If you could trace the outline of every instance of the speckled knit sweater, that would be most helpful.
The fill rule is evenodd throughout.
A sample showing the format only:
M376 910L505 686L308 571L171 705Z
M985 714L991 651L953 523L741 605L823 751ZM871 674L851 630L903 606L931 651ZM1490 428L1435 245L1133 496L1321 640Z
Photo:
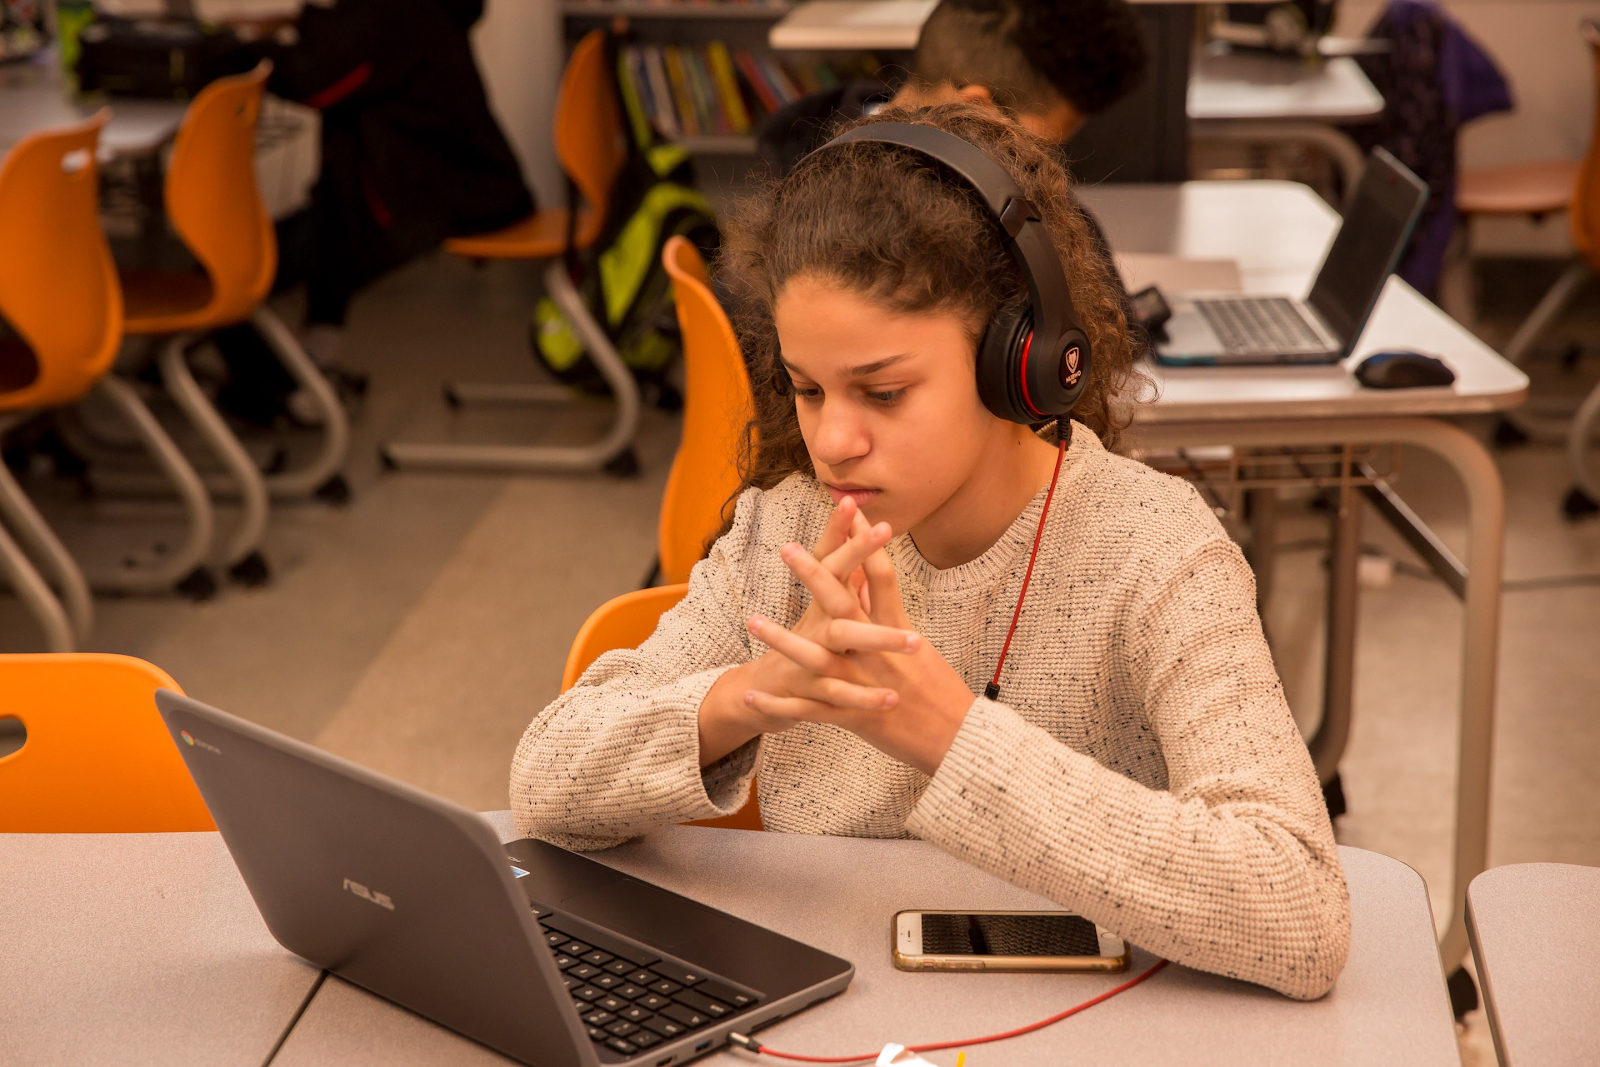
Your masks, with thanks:
M730 814L745 801L756 771L763 820L770 831L922 839L1101 924L1147 950L1194 967L1269 986L1293 998L1314 998L1328 991L1346 960L1350 933L1346 885L1311 761L1288 710L1255 610L1253 579L1241 554L1190 486L1107 450L1080 425L1065 459L1022 617L1005 663L1000 701L977 696L945 759L931 779L836 726L810 723L753 740L702 771L698 763L697 708L721 672L767 651L743 626L753 612L793 625L810 599L777 554L785 542L815 543L832 509L827 491L805 475L741 496L732 528L693 571L689 593L639 649L608 652L530 724L513 759L510 803L521 830L577 850L606 847L665 824ZM1010 620L1045 497L1042 491L989 550L969 563L937 571L904 535L889 545L910 619L978 694L989 680Z

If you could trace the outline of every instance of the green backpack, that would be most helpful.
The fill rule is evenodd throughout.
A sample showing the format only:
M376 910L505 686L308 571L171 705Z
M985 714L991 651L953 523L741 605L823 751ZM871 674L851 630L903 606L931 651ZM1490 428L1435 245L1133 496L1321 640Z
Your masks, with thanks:
M679 144L658 142L636 98L625 90L621 93L632 134L627 159L619 173L606 225L593 247L568 257L568 267L586 307L610 338L625 363L661 406L674 407L682 400L666 380L666 371L682 347L669 277L661 261L666 240L678 234L691 240L708 257L715 252L719 239L713 209L706 197L693 187L693 171L688 152ZM535 306L529 340L536 355L557 379L587 392L606 396L611 391L585 351L583 343L548 296Z

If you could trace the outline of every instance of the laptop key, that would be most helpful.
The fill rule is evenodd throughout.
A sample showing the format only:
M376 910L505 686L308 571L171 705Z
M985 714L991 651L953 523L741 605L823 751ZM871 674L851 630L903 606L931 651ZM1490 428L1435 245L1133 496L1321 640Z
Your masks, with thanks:
M644 996L636 998L636 1004L652 1011L661 1009L671 1003L668 998L651 991Z
M638 1051L638 1047L628 1040L620 1037L611 1037L606 1042L607 1047L626 1055L630 1055Z
M614 1014L601 1010L597 1010L584 1016L583 1021L590 1026L603 1027L617 1018Z
M755 1003L755 998L715 979L708 979L696 987L696 991L707 996L713 997L736 1008L742 1008L747 1007Z
M606 995L605 991L588 985L586 985L572 991L573 996L589 1001L594 1001Z
M672 1038L686 1033L688 1028L678 1022L656 1015L647 1020L642 1024L644 1028L655 1033L664 1038Z
M615 958L609 953L599 950L595 950L583 955L584 961L597 967L601 967L610 962Z
M664 996L669 996L677 992L682 988L679 984L663 978L650 984L649 989Z
M673 1000L711 1018L720 1018L731 1013L734 1009L720 1002L705 996L693 990L686 990L674 995Z
M698 1028L711 1021L710 1015L696 1011L684 1005L674 1003L661 1010L661 1015L680 1023L690 1029Z
M579 960L566 954L559 954L554 957L554 961L560 970L566 970L579 964Z
M580 936L589 942L582 952L573 954L580 956L597 948L614 956L631 962L638 967L646 967L660 960L659 956L640 946L633 945L603 932L587 933Z
M604 1027L606 1031L614 1036L627 1037L639 1029L636 1024L620 1019Z
M596 1027L591 1026L586 1029L590 1040L597 1042L606 1042L611 1036L603 1030Z
M640 986L647 986L652 982L657 980L655 975L651 972L641 968L627 975L629 981Z
M633 970L633 966L629 961L618 959L614 959L610 962L605 964L603 969L619 976L626 976Z
M647 1049L662 1042L661 1038L649 1030L641 1029L629 1035L628 1039L641 1049Z
M627 983L616 988L612 991L617 995L631 1001L647 994L647 990L631 983Z
M560 946L562 952L575 957L581 957L593 950L592 946L580 941L575 940L569 940Z
M591 984L604 989L612 989L620 986L624 983L624 979L616 975L602 972L591 978Z
M651 1011L635 1005L625 1007L623 1010L616 1012L620 1017L634 1023L639 1023L651 1017Z
M559 931L550 930L546 932L545 937L549 945L553 947L561 946L569 939L567 935Z
M565 984L565 988L569 991L584 984L581 980L565 974L563 978Z
M591 1002L597 1007L614 1012L619 1012L624 1009L629 1007L628 1002L616 996L609 995Z
M604 973L598 968L586 963L582 963L573 965L566 973L581 980L588 981Z
M678 983L683 986L693 986L705 979L705 975L662 959L650 968L662 977Z

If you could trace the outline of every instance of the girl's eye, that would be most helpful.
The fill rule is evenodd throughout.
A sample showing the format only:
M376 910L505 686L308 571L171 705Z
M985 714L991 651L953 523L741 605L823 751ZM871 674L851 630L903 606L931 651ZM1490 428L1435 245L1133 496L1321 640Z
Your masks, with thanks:
M883 405L891 405L898 402L903 396L906 390L903 388L887 391L870 391L865 394L870 400Z
M812 386L803 386L797 384L793 386L794 392L797 397L809 400L815 399L821 395L821 391L818 387Z

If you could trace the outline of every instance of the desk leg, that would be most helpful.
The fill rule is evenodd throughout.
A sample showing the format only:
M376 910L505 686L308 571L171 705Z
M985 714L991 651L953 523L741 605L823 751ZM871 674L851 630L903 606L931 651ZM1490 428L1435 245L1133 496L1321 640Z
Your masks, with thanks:
M1264 616L1268 608L1274 584L1276 558L1277 554L1278 506L1277 489L1268 487L1250 490L1248 499L1250 534L1250 546L1245 555L1255 575L1257 610Z
M1321 722L1308 744L1321 783L1327 785L1335 779L1348 739L1352 715L1356 628L1359 593L1358 580L1362 511L1361 495L1347 481L1339 487L1336 510L1331 518L1331 547L1328 570L1323 705Z
M1347 199L1355 188L1365 167L1365 154L1349 136L1328 123L1305 120L1206 119L1190 121L1191 137L1254 143L1277 141L1297 142L1314 145L1328 153L1338 169L1344 186L1342 193Z
M1441 959L1447 972L1454 972L1468 951L1465 905L1467 885L1486 868L1490 778L1496 690L1505 529L1504 487L1492 456L1474 437L1454 425L1429 418L1394 418L1144 424L1135 427L1139 444L1154 448L1213 445L1268 446L1400 443L1426 448L1447 461L1463 481L1467 494L1469 537L1462 650L1456 828L1451 913L1440 943Z

